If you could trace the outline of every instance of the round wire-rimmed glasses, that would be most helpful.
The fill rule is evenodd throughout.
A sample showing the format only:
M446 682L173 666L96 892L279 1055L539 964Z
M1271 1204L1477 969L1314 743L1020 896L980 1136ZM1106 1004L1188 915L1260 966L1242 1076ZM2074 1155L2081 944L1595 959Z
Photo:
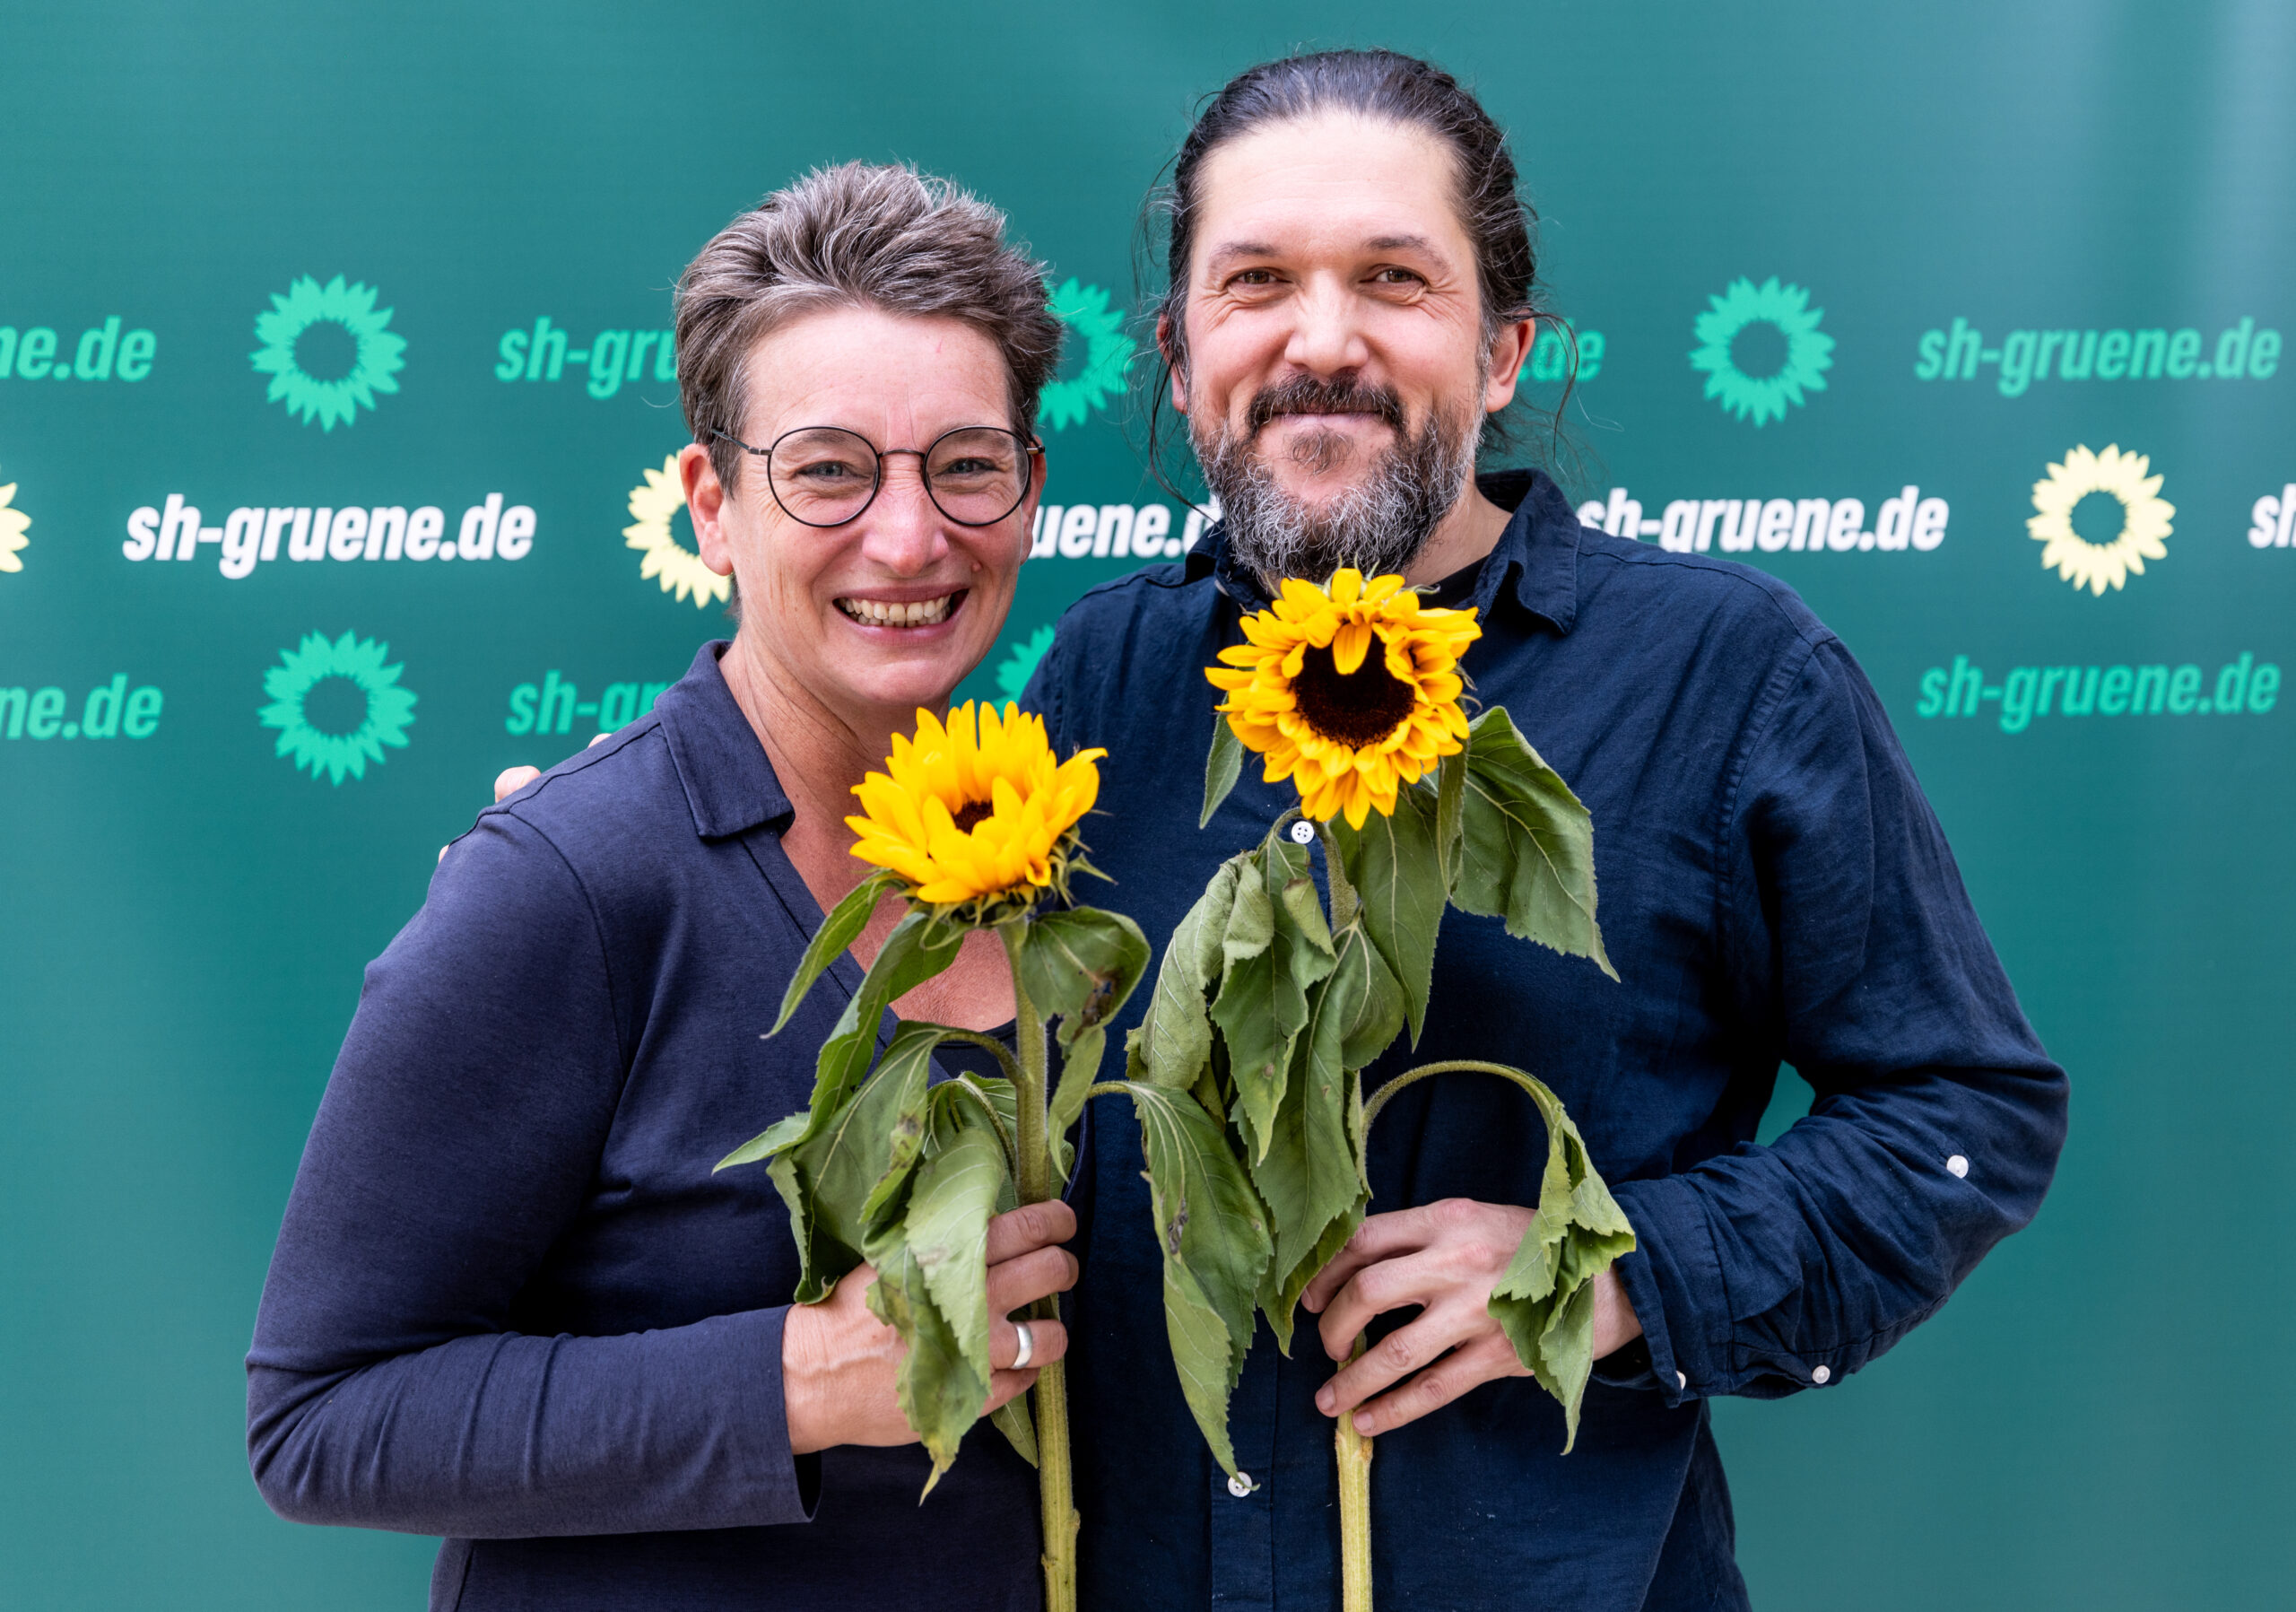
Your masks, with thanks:
M744 452L764 459L769 486L778 506L793 519L812 527L835 527L855 519L869 507L883 483L883 459L897 456L918 457L926 495L943 515L961 527L994 526L1020 508L1033 475L1034 441L1004 427L970 426L946 431L923 449L878 449L857 432L836 427L800 427L784 433L767 448L755 448L720 430L717 434Z

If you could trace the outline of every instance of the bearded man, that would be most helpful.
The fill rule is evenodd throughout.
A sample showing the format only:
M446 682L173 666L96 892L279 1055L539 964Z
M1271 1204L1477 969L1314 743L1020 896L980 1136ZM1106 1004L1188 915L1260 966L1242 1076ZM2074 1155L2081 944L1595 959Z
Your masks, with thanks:
M1370 1143L1374 1214L1304 1298L1320 1325L1287 1360L1263 1330L1231 1406L1239 1477L1213 1467L1163 1357L1161 1270L1130 1109L1100 1104L1078 1207L1085 1223L1070 1344L1087 1606L1329 1608L1338 1600L1334 1416L1379 1436L1373 1507L1378 1595L1387 1606L1713 1608L1747 1604L1707 1402L1837 1386L1937 1309L1989 1248L2036 1212L2064 1137L2066 1086L2020 1012L1878 700L1846 648L1781 584L1752 569L1603 536L1543 474L1474 475L1486 422L1509 405L1538 318L1534 254L1504 136L1467 91L1424 62L1351 51L1257 66L1212 100L1184 145L1168 199L1170 283L1157 327L1170 395L1225 518L1182 564L1143 571L1091 592L1067 614L1028 694L1060 748L1108 747L1093 856L1148 935L1168 936L1224 855L1259 841L1292 798L1249 769L1204 832L1195 823L1214 698L1202 674L1285 576L1399 572L1442 606L1474 606L1484 631L1462 664L1591 809L1607 947L1620 977L1508 937L1498 920L1445 913L1424 1038L1364 1072L1367 1094L1409 1062L1474 1057L1533 1069L1565 1101L1639 1240L1596 1289L1596 1372L1568 1458L1561 1408L1527 1378L1485 1304L1530 1219L1546 1151L1537 1114L1510 1085L1471 1077L1423 1082L1396 1097ZM1768 1147L1753 1141L1783 1060L1814 1088L1812 1112ZM1378 1343L1335 1373L1366 1326Z

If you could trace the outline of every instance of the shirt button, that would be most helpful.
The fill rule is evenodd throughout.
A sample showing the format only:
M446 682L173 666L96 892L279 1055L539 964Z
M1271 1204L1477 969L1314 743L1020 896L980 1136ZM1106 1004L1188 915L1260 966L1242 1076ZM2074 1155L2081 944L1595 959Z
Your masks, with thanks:
M1967 1177L1970 1167L1969 1160L1964 1156L1957 1154L1948 1158L1945 1166L1949 1173L1959 1179Z
M1316 829L1311 822L1303 819L1294 823L1289 832L1290 837L1295 844L1306 846L1316 839Z
M1678 1370L1677 1374L1678 1390L1686 1391L1687 1386L1686 1375Z
M1234 1497L1244 1498L1251 1494L1258 1486L1248 1472L1239 1471L1227 1478L1228 1492Z
M1822 1386L1830 1381L1831 1374L1830 1367L1821 1364L1812 1372L1812 1381L1816 1384Z

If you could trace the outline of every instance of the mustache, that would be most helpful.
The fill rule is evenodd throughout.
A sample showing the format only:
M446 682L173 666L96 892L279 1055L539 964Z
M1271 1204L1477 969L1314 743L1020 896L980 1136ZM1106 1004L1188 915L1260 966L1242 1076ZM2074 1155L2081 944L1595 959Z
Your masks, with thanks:
M1358 414L1376 416L1400 434L1405 429L1405 414L1399 396L1389 387L1366 385L1350 375L1326 379L1305 374L1295 375L1263 389L1253 397L1247 414L1247 437L1255 439L1268 423L1283 415L1307 414Z

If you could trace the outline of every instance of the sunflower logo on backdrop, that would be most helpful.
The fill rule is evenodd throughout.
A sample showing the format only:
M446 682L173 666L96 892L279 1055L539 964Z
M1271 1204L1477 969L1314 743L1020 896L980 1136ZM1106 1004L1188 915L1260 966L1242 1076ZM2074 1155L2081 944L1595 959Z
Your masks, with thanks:
M640 578L657 579L662 590L683 600L691 597L697 608L705 608L712 601L723 603L731 598L731 578L713 572L695 552L679 544L673 527L674 517L687 505L674 453L665 457L661 469L645 468L641 483L629 492L627 508L633 523L622 530L627 547L641 552Z
M1039 627L1025 639L1013 643L1009 652L996 668L995 677L999 693L1007 700L1018 700L1055 638L1055 628L1048 623Z
M1110 293L1104 288L1086 285L1071 276L1054 292L1050 309L1060 322L1085 342L1083 366L1074 377L1048 383L1042 394L1038 421L1057 431L1081 423L1123 390L1137 345L1123 330L1123 310L1111 306Z
M396 393L406 340L387 329L394 309L376 308L377 290L337 274L323 287L313 276L298 277L285 293L274 293L271 309L257 315L254 329L262 345L250 355L254 370L271 376L265 401L280 402L307 424L316 420L326 432L338 423L355 423L360 408L374 409L376 393Z
M403 666L387 663L388 645L346 632L334 641L313 631L295 649L281 651L281 663L266 671L264 689L272 701L257 713L261 726L281 730L274 752L338 788L346 776L363 780L369 762L383 763L386 747L405 747L417 696L398 685Z
M1742 421L1750 418L1757 428L1806 403L1806 393L1825 389L1835 340L1820 329L1823 310L1808 307L1809 292L1772 276L1758 286L1743 275L1721 293L1709 297L1709 308L1696 318L1694 331L1701 344L1690 353L1691 367L1708 375L1703 394Z
M11 482L0 487L0 573L19 572L24 568L21 552L30 545L25 534L31 523L30 518L13 504L18 484Z
M2171 533L2175 507L2158 496L2164 477L2149 474L2149 457L2109 446L2100 455L2078 445L2032 486L2033 516L2026 521L2030 536L2044 545L2040 562L2078 589L2084 587L2100 597L2108 586L2121 590L2130 572L2144 574L2145 560L2165 559L2165 537ZM2094 536L2083 536L2083 526L2088 525Z

